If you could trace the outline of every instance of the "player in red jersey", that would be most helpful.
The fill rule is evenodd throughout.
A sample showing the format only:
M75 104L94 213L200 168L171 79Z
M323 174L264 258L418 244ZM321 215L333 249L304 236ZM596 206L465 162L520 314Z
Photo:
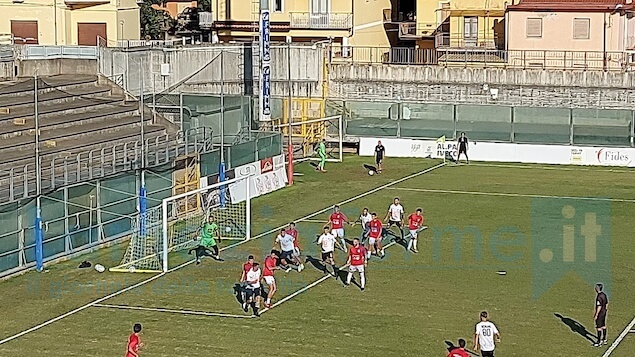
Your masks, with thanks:
M240 291L243 303L243 309L246 309L247 305L247 300L245 288L246 288L246 280L248 272L251 270L254 264L254 256L249 254L247 262L246 261L243 265L242 272L240 280Z
M424 217L422 215L422 209L417 207L416 211L408 216L408 222L410 233L411 238L408 244L408 250L412 250L413 252L418 253L417 244L417 235L419 231L422 227L424 221Z
M361 245L356 237L353 241L353 246L349 249L348 256L347 264L349 265L349 271L346 282L346 286L350 285L351 280L354 272L359 272L360 278L360 286L362 291L364 291L366 282L364 269L367 264L366 261L366 249Z
M142 324L136 323L133 327L133 333L129 337L128 341L126 357L139 357L138 350L144 345L140 341L139 335L140 335L142 328Z
M342 247L345 253L347 251L347 247L346 242L344 236L344 223L350 223L347 217L340 210L339 204L334 206L334 211L329 218L329 222L331 226L332 233L337 239L338 237L341 239Z
M465 350L466 342L464 339L459 339L458 342L459 346L453 346L449 348L449 352L447 357L469 357L469 353Z
M271 301L276 291L276 285L274 275L274 270L280 269L277 264L278 256L278 251L272 250L270 254L266 257L264 261L263 276L266 284L268 285L269 289L265 303L265 305L267 308L271 307Z
M299 233L295 226L295 222L290 222L289 225L286 230L286 233L294 237L294 243L293 241L295 255L300 259L301 254L301 250L299 244L298 237Z
M374 211L371 215L372 219L369 223L369 228L367 244L367 259L370 259L372 252L379 256L384 257L384 251L381 243L383 230L383 226L382 222L378 219L377 215Z

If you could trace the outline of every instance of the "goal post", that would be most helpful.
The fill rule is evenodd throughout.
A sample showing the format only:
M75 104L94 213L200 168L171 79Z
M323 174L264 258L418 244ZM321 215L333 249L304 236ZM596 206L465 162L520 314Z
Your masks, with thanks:
M327 162L342 162L343 158L344 125L342 115L337 115L321 118L303 120L292 122L290 126L294 143L294 153L296 158L295 162L308 161L319 161L320 159L315 157L317 145L325 138L329 144L327 148ZM288 137L289 123L282 123L275 126L282 132L284 137Z
M200 228L209 215L213 215L222 240L248 240L251 236L251 201L252 183L251 176L244 176L220 182L163 199L161 205L148 209L144 217L134 217L133 222L133 233L120 265L109 270L115 272L147 272L151 273L168 272L171 267L170 262L182 263L190 259L188 255L178 254L179 251L192 249L198 245ZM140 226L145 221L145 230ZM224 194L224 200L220 197Z

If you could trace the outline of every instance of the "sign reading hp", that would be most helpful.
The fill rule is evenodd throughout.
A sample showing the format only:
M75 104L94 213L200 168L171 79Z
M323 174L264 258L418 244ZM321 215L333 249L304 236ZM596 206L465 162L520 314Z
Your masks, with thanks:
M569 272L576 274L589 284L600 282L604 283L605 291L610 291L611 283L611 220L610 201L596 201L569 199L549 199L541 198L532 201L532 282L533 298L537 299Z
M259 116L259 121L271 121L271 69L270 64L271 60L270 41L270 12L267 10L261 10L260 23L260 52L261 66L260 77Z

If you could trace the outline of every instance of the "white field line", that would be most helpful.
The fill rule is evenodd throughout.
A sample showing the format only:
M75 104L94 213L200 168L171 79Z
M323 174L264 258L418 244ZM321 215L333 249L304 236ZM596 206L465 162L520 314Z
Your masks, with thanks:
M460 164L456 166L464 166L462 165L471 166L496 167L501 168L510 168L533 169L549 170L562 171L582 171L601 172L624 173L635 173L635 170L629 170L625 167L616 167L616 169L603 169L595 167L591 168L583 166L577 166L573 165L569 166L558 165L542 166L535 164L518 165L510 164L509 165L503 164L474 163L473 163L468 164Z
M324 276L319 279L308 285L285 297L274 304L269 308L265 308L259 313L262 314L280 305L285 302L306 291L316 286L325 281L333 278L331 274ZM386 249L396 244L394 241L382 247ZM345 268L349 265L345 265L337 269L340 270ZM408 232L408 235L404 236L404 239L411 235Z
M0 341L0 345L6 343L47 326L92 306L146 284L159 278L167 273L161 273L147 279L98 299L65 313L41 323L28 329L8 337ZM407 176L348 199L339 203L341 205L366 196L407 180L424 174L446 165L444 162ZM331 206L308 215L300 219L296 220L296 222L311 218L327 211L333 207ZM257 239L270 234L286 226L284 225L252 237L252 239ZM250 241L246 240L228 246L221 249L221 251L235 247ZM194 262L190 261L177 266L167 272L173 272Z
M93 307L102 308L107 308L125 310L136 310L140 311L161 312L177 314L194 315L208 316L217 317L240 318L252 318L252 315L240 315L224 313L214 312L195 311L189 310L182 310L159 308L155 308L132 306L122 305L100 304L94 304Z
M619 199L596 197L587 197L565 196L542 195L532 194L503 193L495 192L466 191L452 190L429 189L415 188L389 187L388 190L397 190L421 192L437 193L456 194L478 195L489 196L521 197L538 198L572 199L580 200L599 201L622 202L635 203L635 199Z
M106 300L139 287L157 279L165 275L165 273L161 273L147 279L101 298L58 316L21 332L14 335L8 337L0 341L0 345L8 342L44 327L49 325L74 314L84 310L90 307L100 303Z
M633 318L633 319L629 324L621 333L618 337L605 352L602 356L602 357L606 357L610 356L612 352L616 349L621 342L626 336L627 334L631 332L631 331L635 325L635 318Z

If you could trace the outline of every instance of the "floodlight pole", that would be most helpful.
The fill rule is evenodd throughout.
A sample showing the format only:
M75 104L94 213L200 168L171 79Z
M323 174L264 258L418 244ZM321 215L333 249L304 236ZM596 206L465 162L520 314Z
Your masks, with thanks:
M139 95L140 102L139 106L140 112L140 129L141 151L140 181L141 180L139 195L139 207L140 221L139 234L142 238L146 236L146 224L147 202L147 194L145 178L145 122L144 124L145 118L144 114L145 110L144 105L144 78L143 59L140 59L140 68L139 72L140 76L140 97Z
M220 121L219 125L220 135L220 141L221 145L220 152L219 179L219 182L222 182L226 180L225 173L226 169L224 151L224 85L224 51L225 50L221 49L220 58L220 70L221 74L220 83ZM225 207L225 193L226 187L222 184L220 187L220 203L221 207Z
M34 75L34 116L35 138L35 160L36 182L36 207L35 230L35 244L36 270L39 272L43 271L43 234L42 227L41 204L41 173L40 150L40 131L39 124L38 101L38 82L37 69Z
M287 173L288 177L288 185L293 185L293 175L294 171L293 162L293 153L292 130L292 122L293 114L292 95L291 64L291 46L292 40L290 40L287 45L287 51L288 73L288 167L287 165L288 171Z

